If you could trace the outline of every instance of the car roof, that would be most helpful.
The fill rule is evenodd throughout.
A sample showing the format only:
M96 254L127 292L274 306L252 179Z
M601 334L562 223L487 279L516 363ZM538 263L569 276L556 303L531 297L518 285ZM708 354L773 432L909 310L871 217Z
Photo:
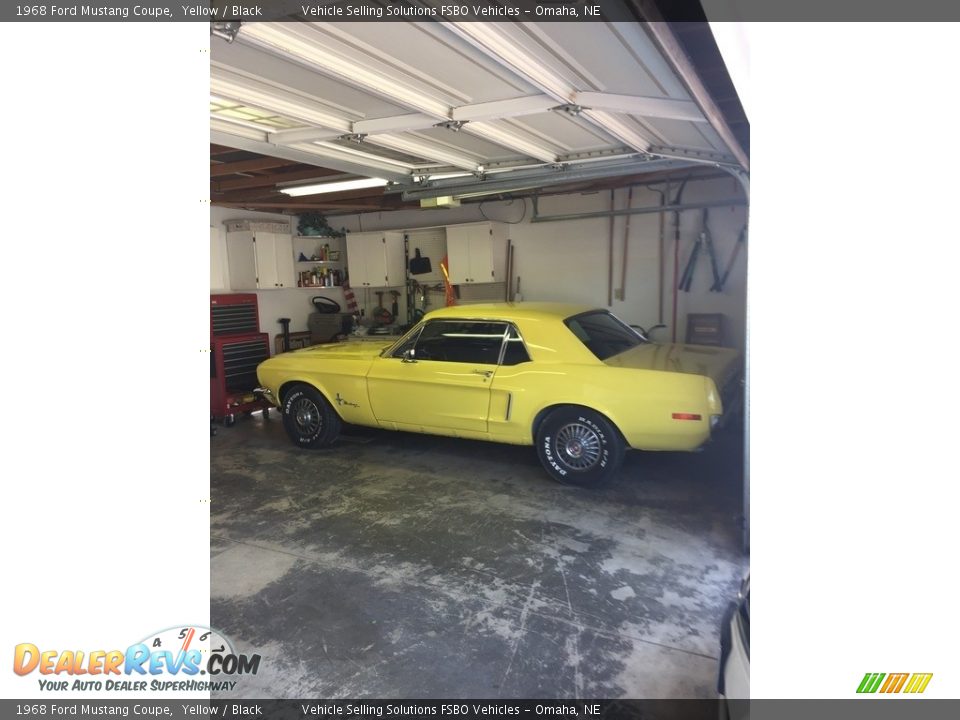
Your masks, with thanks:
M601 310L592 306L567 303L533 302L500 302L463 305L442 308L428 312L427 319L452 318L502 320L524 319L547 320L562 320L578 314L595 310Z

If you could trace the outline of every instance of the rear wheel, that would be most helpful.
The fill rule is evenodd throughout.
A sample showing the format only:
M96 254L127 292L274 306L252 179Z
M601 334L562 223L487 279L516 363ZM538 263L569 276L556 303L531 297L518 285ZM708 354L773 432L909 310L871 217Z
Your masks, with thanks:
M591 485L601 484L613 476L621 464L625 448L624 443L615 427L600 414L584 408L566 407L555 410L542 422L537 433L537 451L542 464L552 478L564 484Z
M288 435L295 444L302 447L313 448L325 447L333 443L339 435L342 423L338 415L319 391L306 385L297 385L286 394L282 405L283 425Z

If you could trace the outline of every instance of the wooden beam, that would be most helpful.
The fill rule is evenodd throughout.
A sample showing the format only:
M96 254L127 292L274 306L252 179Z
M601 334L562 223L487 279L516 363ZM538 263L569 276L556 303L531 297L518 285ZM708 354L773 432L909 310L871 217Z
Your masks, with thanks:
M295 161L287 160L270 157L262 157L242 161L219 163L211 163L210 172L211 177L218 177L238 173L246 173L299 164Z
M258 187L268 187L281 183L324 178L332 175L343 174L330 169L308 166L304 169L244 178L235 178L220 180L211 179L211 187L221 191ZM300 163L291 163L291 165L303 165Z
M211 143L210 146L210 154L213 155L229 154L230 153L241 152L234 148L222 145Z

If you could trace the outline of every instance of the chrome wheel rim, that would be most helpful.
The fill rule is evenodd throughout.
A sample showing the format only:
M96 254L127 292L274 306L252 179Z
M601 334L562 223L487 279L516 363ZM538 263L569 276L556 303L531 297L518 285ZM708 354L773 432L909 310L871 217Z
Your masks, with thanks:
M579 422L569 424L560 428L556 434L556 446L559 457L566 465L576 470L587 470L593 467L599 462L602 451L602 444L599 435L589 426Z
M292 415L298 433L305 436L312 436L321 428L321 421L319 409L313 401L305 398L301 398L295 402L292 408Z

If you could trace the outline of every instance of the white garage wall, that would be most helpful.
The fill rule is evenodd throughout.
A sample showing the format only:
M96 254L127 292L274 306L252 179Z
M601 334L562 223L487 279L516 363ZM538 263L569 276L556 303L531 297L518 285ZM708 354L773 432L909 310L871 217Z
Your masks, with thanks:
M254 291L258 297L261 332L270 333L272 353L274 348L273 337L281 332L281 327L277 320L283 316L291 319L290 328L292 332L308 330L307 319L313 309L309 299L319 294L327 296L345 306L342 290L338 288L286 288ZM229 286L229 270L226 263L226 242L223 222L227 220L242 219L276 222L291 222L291 216L216 207L211 207L210 226L217 232L211 232L211 264L221 260L223 287L213 287L214 279L219 276L211 267L211 293L252 292L247 290L230 291ZM294 216L291 226L295 234L297 220Z
M428 211L409 210L328 217L331 226L352 231L388 229L409 229L490 219L512 223L509 234L515 246L515 277L520 275L523 300L568 301L607 306L609 219L605 217L570 221L531 223L532 203L518 200L489 202ZM659 214L630 215L625 301L614 300L612 310L626 321L648 327L658 322L658 276ZM728 345L743 349L745 322L746 247L742 249L722 294L710 291L712 275L706 250L701 251L690 293L678 292L677 338L681 341L685 338L687 313L722 313L727 317ZM745 207L713 207L709 212L709 223L722 274L746 217ZM610 209L610 191L547 197L539 201L541 215L605 211ZM682 201L686 202L743 198L739 183L731 177L688 183ZM672 339L672 306L674 229L672 212L665 217L664 300L664 320L669 328L655 332L656 340ZM681 235L678 274L682 274L694 242L700 232L701 210L688 210L681 213ZM625 215L614 219L614 288L620 288ZM632 208L659 205L660 194L639 187L634 190ZM615 208L626 208L628 189L622 188L614 192Z

